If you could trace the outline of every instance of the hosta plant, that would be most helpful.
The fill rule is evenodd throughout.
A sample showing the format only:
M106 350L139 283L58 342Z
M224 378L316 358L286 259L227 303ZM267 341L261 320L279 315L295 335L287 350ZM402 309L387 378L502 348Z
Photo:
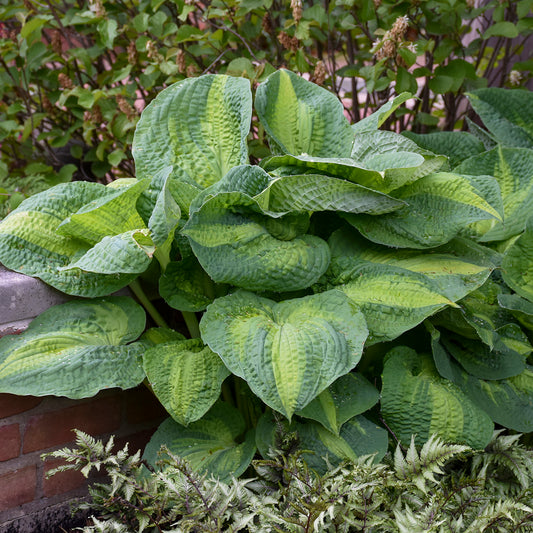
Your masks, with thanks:
M387 427L404 443L415 433L420 444L433 434L477 448L487 446L496 423L527 433L533 427L533 373L530 366L531 286L527 271L532 228L523 220L533 174L517 174L506 152L518 150L524 167L531 149L498 146L486 152L473 140L477 153L452 169L451 157L408 137L378 129L410 95L401 94L373 114L351 127L336 96L285 69L271 74L258 88L253 108L249 80L223 75L208 75L179 82L164 90L145 110L136 129L133 147L137 177L103 185L95 183L65 183L27 199L0 224L0 260L6 267L38 278L66 293L82 297L39 316L23 335L0 340L0 392L35 395L56 394L80 399L108 387L129 388L145 381L169 413L144 452L152 464L162 443L196 467L224 479L244 473L256 453L266 454L278 425L297 432L306 457L316 470L370 453L378 460L387 452ZM248 162L247 137L254 112L268 136L271 155L254 166ZM169 308L181 311L188 334L174 330L174 317L157 309L158 300L147 297L156 287ZM506 112L511 126L529 131L519 116ZM110 294L129 285L138 300ZM484 133L485 142L497 143L497 133ZM530 93L520 93L528 106L532 103Z

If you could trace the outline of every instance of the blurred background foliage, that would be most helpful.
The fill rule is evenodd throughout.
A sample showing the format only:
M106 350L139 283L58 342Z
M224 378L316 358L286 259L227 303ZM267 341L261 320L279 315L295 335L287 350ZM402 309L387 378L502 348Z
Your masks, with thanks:
M463 94L483 86L531 87L533 67L533 0L413 0L400 2L385 0L89 0L0 0L0 219L27 196L61 182L78 179L106 182L136 174L130 152L134 129L142 110L162 88L184 78L209 73L225 73L249 78L254 89L274 69L285 67L329 88L339 96L352 123L359 120L396 94L407 91L419 96L389 119L384 127L398 132L466 129L465 117L472 113ZM263 131L254 123L249 141L251 158L258 160L265 152Z

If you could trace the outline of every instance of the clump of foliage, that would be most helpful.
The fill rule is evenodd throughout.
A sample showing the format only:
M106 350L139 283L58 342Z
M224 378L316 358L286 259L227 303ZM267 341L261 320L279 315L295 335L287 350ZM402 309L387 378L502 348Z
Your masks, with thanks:
M109 475L109 483L94 483L90 489L91 500L78 506L93 513L93 524L82 529L86 532L172 531L177 532L295 532L406 532L528 532L533 526L533 510L531 506L533 479L533 452L519 443L520 436L495 434L485 451L475 451L465 446L445 444L441 439L432 437L418 452L413 440L405 452L399 445L393 455L387 454L382 463L376 464L371 457L362 457L352 462L345 462L321 475L310 469L299 452L289 453L297 435L285 435L282 439L285 449L271 449L267 460L253 462L256 478L224 482L195 472L186 461L163 448L160 455L164 470L147 473L138 453L130 456L126 447L114 454L112 437L106 445L77 430L76 449L64 449L47 455L68 461L65 465L50 471L48 475L67 470L81 470L86 477L93 469L102 469Z
M131 388L146 380L169 414L147 446L144 457L153 466L162 443L200 471L207 471L225 481L243 474L257 453L266 458L278 425L297 434L307 464L321 473L343 461L374 453L378 462L388 450L388 428L401 442L408 443L414 433L420 446L433 435L480 450L489 443L496 424L524 434L533 431L533 369L531 363L533 236L530 215L533 198L533 94L522 90L484 89L471 94L472 104L489 130L405 136L378 129L410 96L403 93L363 120L351 126L334 94L286 70L275 71L257 89L254 108L248 79L214 74L183 80L162 91L144 111L136 127L133 149L137 176L108 184L77 182L62 184L27 199L0 224L0 261L9 268L34 276L67 293L85 298L51 308L37 318L24 334L0 339L0 392L85 398L109 387ZM272 155L250 165L247 141L253 113L267 134ZM128 285L138 299L109 295ZM151 301L146 293L160 294L159 300Z
M141 111L162 88L187 77L214 72L247 77L255 85L282 66L327 86L341 98L351 119L355 122L405 90L421 96L398 117L389 117L387 127L399 131L412 125L418 132L436 125L440 117L450 130L465 114L464 92L487 85L522 86L530 80L531 60L519 60L531 33L530 0L481 2L440 0L429 2L395 2L388 0L328 0L324 2L265 0L209 0L204 2L128 0L120 3L109 0L50 0L44 5L32 0L1 0L0 5L0 151L0 218L15 208L24 197L71 178L97 180L105 183L114 178L134 176L131 152L133 133ZM263 129L256 124L249 138L252 155L264 156Z

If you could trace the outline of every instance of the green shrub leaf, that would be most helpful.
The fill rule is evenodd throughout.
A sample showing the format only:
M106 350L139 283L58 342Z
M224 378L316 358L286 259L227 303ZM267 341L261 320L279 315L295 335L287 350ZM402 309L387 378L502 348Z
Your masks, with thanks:
M290 418L294 412L303 408L336 379L349 371L358 363L367 334L366 324L360 310L339 291L330 291L316 295L276 303L270 300L245 291L239 291L231 295L217 299L209 306L200 323L202 338L214 352L218 353L228 368L236 375L246 380L252 391L271 407Z

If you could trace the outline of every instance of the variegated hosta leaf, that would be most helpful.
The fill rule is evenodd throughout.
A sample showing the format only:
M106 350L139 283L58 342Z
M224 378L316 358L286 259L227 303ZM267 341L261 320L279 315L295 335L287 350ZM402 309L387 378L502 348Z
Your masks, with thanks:
M137 274L118 274L106 275L76 270L62 270L60 269L83 255L90 247L86 242L56 233L57 226L70 215L91 202L115 196L115 191L100 184L84 182L73 182L62 184L30 197L0 223L0 261L8 268L40 279L65 293L87 297L102 296L116 291L130 283Z
M383 415L388 425L398 438L406 443L410 441L412 434L416 435L416 444L422 444L435 434L450 442L465 443L474 448L484 448L491 439L494 426L488 415L467 398L465 394L458 387L448 380L440 377L430 355L418 354L412 349L402 346L393 349L386 356L383 373L383 382L381 406Z
M156 463L159 459L158 453L162 445L166 446L172 453L186 459L194 469L200 472L206 472L223 481L228 481L233 477L237 478L247 469L256 451L254 430L250 430L245 434L243 442L241 439L245 431L245 424L241 413L235 408L222 402L218 402L210 409L202 419L192 423L187 427L181 425L171 418L164 421L155 432L145 449L143 458L156 469Z
M522 373L516 376L496 381L484 381L469 374L458 365L440 342L440 333L434 328L430 328L432 339L433 358L440 375L457 385L471 401L488 414L494 422L513 430L527 433L533 431L533 367L528 364Z
M389 265L422 274L437 284L439 293L454 301L459 300L482 285L496 266L499 259L498 254L467 239L457 238L442 246L427 252L417 250L393 249L377 245L359 236L356 232L344 228L333 233L329 240L332 258L327 274L328 279L335 285L345 283L357 277L358 268L367 265Z
M103 237L116 235L135 229L145 228L145 224L136 210L136 203L140 195L150 184L149 180L141 180L129 186L117 188L110 188L110 193L103 197L86 204L65 219L56 229L59 234L86 241L92 245L98 243Z
M533 332L533 303L527 300L526 300L515 294L498 294L498 302L501 307L507 310L525 327L529 330Z
M474 91L468 95L470 103L485 125L497 140L504 145L520 147L533 148L533 94L529 91L510 90L501 88L487 88Z
M283 430L284 434L296 432L298 439L298 448L305 451L301 454L309 467L322 474L326 472L331 465L335 466L344 461L354 461L359 457L370 455L375 455L374 462L378 463L386 454L388 446L388 436L385 430L362 416L354 416L343 424L338 435L334 434L316 422L294 420L290 425L286 422ZM275 431L280 422L275 420L271 413L265 413L259 421L256 431L256 438L257 446L262 456L268 458L269 447L275 446Z
M202 338L214 352L218 353L230 371L246 380L252 391L271 407L290 418L295 411L302 409L335 380L349 371L358 363L367 334L366 324L360 310L347 298L337 290L278 303L245 291L239 291L231 295L217 299L209 306L200 323Z
M265 211L276 213L288 213L296 211L330 211L352 213L360 213L381 214L391 212L405 205L399 200L352 182L337 178L316 174L304 174L278 177L270 182L267 189L253 198L261 205Z
M401 134L412 140L419 146L436 154L442 154L448 157L450 166L453 169L463 161L468 158L486 151L483 143L473 135L467 132L459 131L443 131L421 134L414 133L410 131L406 131Z
M338 378L335 382L322 392L303 409L297 412L299 416L315 420L322 424L328 430L338 435L342 425L355 416L365 412L379 401L379 391L362 375L353 372Z
M325 277L330 285L342 291L361 308L369 329L369 338L367 344L393 339L420 323L427 317L448 305L455 306L454 302L445 295L441 283L427 276L423 269L424 256L418 256L421 263L417 265L416 255L399 254L399 267L386 250L380 253L371 247L366 247L362 239L342 231L333 234L330 240L334 259ZM460 276L450 278L450 283L460 295L461 289ZM472 268L467 265L456 264L457 270ZM430 259L427 266L431 266ZM474 270L474 274L480 273Z
M415 248L419 249L437 247L449 241L463 230L464 226L475 221L495 218L501 220L500 198L497 183L489 175L482 178L446 173L439 173L426 176L395 191L395 197L406 202L407 206L392 213L378 217L366 215L345 215L346 219L360 231L367 238L377 243L397 247Z
M255 100L255 107L260 121L281 152L295 155L306 154L319 157L348 157L353 140L353 134L348 121L344 115L343 106L334 94L287 70L279 70L272 74L258 87Z
M160 294L165 300L170 307L183 311L195 312L202 311L212 302L215 297L221 296L227 294L227 286L214 283L200 265L195 257L187 257L181 261L170 263L165 272L159 279L159 288Z
M441 344L468 373L478 378L488 380L499 380L518 375L524 371L526 364L526 356L514 350L509 349L502 343L500 343L492 349L476 340L465 338L455 335L447 335L443 333L440 340ZM522 340L519 335L517 343ZM520 331L518 326L514 325Z
M182 340L186 339L184 335L170 328L164 327L152 327L143 333L140 340L150 347L160 344L176 341Z
M496 219L479 222L473 225L473 230L479 237L479 242L501 241L518 234L523 231L526 221L533 209L533 150L522 148L506 148L499 146L489 151L472 157L466 160L454 170L459 173L477 175L489 175L495 177L499 185L503 202L503 222Z
M251 290L262 290L285 291L307 288L317 281L327 268L330 259L329 248L326 242L315 236L304 234L307 228L308 216L293 216L280 220L262 214L257 202L246 194L238 192L219 194L205 202L198 211L194 212L182 231L190 240L192 248L201 265L214 281L220 283L227 283Z
M414 96L408 92L403 92L382 106L369 116L352 125L352 129L356 134L360 134L368 132L376 131L398 107Z
M261 161L261 166L267 171L276 176L292 175L298 175L310 173L331 175L340 178L362 185L376 191L382 191L386 188L384 178L384 173L376 170L367 169L361 164L349 157L318 157L305 154L295 155L285 154L287 155L272 156Z
M143 354L144 369L155 394L172 418L181 424L186 426L199 419L209 410L219 397L222 381L231 374L217 355L210 350L200 339L191 339L155 345Z
M64 267L60 268L61 271L88 272L113 275L120 274L139 274L145 271L151 263L153 254L156 249L148 229L139 229L112 236L105 237L83 255Z
M351 157L366 168L384 173L383 182L379 190L386 192L390 192L427 175L442 169L446 162L446 158L423 149L414 142L403 136L393 132L377 130L373 132L363 133L356 136L352 150Z
M502 262L502 275L505 282L518 294L532 302L533 302L533 218L529 218L524 233L507 249Z
M52 395L80 398L92 396L102 389L117 387L125 389L138 385L145 377L142 367L142 354L145 349L142 343L126 344L135 340L143 331L145 324L145 315L143 309L131 299L126 297L110 297L100 299L69 302L49 309L37 317L23 334L16 336L6 336L0 339L0 392L35 396Z
M178 82L161 92L144 111L137 125L132 148L138 177L151 177L167 166L172 166L172 179L183 181L193 186L204 188L216 182L234 166L246 163L248 158L246 139L249 132L252 109L252 101L249 80L223 75L206 75L198 78L191 78Z

